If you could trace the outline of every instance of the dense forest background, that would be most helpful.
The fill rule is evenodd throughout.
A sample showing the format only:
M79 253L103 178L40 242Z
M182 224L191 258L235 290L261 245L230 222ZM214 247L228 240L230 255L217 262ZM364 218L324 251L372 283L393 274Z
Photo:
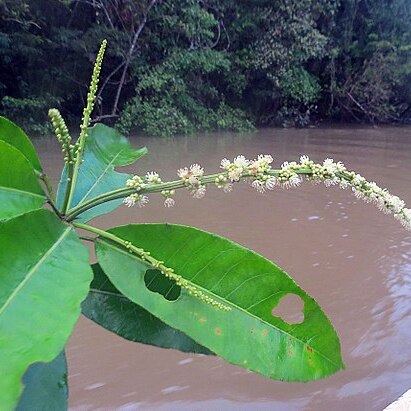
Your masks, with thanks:
M47 110L56 106L71 122L80 118L95 56L101 41L106 38L109 44L103 68L94 120L113 124L124 132L136 127L152 135L168 135L214 129L245 130L267 125L304 126L326 120L374 123L411 123L411 0L97 0L0 0L0 113L35 132L47 132Z

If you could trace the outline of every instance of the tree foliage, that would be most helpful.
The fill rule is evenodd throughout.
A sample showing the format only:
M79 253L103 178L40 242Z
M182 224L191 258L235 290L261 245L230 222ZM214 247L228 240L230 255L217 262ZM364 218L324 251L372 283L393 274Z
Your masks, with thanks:
M27 0L21 1L1 0L0 8L0 110L6 115L36 132L46 132L45 107L56 106L71 120L79 119L87 91L87 76L95 57L94 53L103 37L108 39L110 47L102 77L102 85L98 98L96 119L115 124L123 131L138 127L149 134L164 135L214 129L247 130L262 124L304 125L322 119L367 122L398 122L411 120L411 3L406 0L377 0L373 2L362 0L274 0L243 0L236 2L225 0L146 0L137 2L129 0Z
M158 346L217 355L232 363L275 379L290 381L310 381L328 376L344 368L338 335L318 304L280 268L260 255L225 238L188 226L168 224L131 224L112 228L106 231L83 223L115 210L122 202L129 207L148 203L148 194L160 193L167 207L173 206L175 189L187 189L194 198L201 199L210 185L228 193L238 181L247 180L258 192L299 186L303 178L330 186L350 187L357 197L373 204L411 230L411 211L400 198L345 167L343 163L327 159L320 165L303 155L298 162L284 162L280 169L272 169L272 155L259 155L254 161L238 155L232 162L226 158L220 162L220 172L207 175L199 164L179 169L178 180L163 182L158 173L150 172L143 176L118 173L114 167L133 164L148 151L144 148L135 151L119 132L100 123L90 128L107 41L103 39L94 65L77 141L73 141L63 116L55 107L48 112L56 137L62 148L64 164L56 197L32 144L23 130L7 119L0 117L0 266L4 268L0 275L0 362L3 368L0 377L0 396L4 410L21 409L30 404L37 408L53 407L67 409L67 367L64 348L81 311L95 322L129 340ZM292 294L303 303L301 320L291 320L276 312L281 300ZM133 46L155 1L151 0L133 37L123 68L122 80L130 64ZM218 122L225 118L224 112L233 117L237 110L220 103ZM93 242L97 263L90 266L89 250L80 240ZM151 88L159 90L171 80L164 75L164 81L147 81ZM308 74L301 74L306 80L305 87L314 94L315 84ZM206 73L216 66L200 59L199 67ZM302 102L301 95L291 88L289 97ZM178 68L195 67L197 60L189 61ZM118 88L113 102L115 108L122 89ZM233 127L234 123L227 120L223 127Z

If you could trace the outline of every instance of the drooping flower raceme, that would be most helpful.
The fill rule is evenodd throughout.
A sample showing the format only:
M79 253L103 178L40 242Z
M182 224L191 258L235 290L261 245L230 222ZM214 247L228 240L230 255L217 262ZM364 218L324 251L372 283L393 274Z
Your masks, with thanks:
M389 193L387 189L379 187L375 182L369 182L359 174L352 171L348 171L342 162L336 162L329 158L325 159L322 164L313 162L307 155L300 156L300 162L284 162L279 169L272 169L273 157L269 155L259 155L255 160L249 160L240 154L231 161L225 158L221 162L221 172L215 174L205 175L204 170L198 163L179 169L177 173L179 180L163 183L157 173L153 172L149 173L143 178L136 176L127 181L127 195L123 202L129 206L135 205L144 206L148 200L144 193L160 192L165 199L164 204L167 208L172 206L176 203L172 197L176 189L183 188L188 189L193 197L199 199L204 197L207 185L212 184L227 193L232 191L234 184L242 180L248 181L258 192L263 193L276 187L291 188L299 186L304 179L316 183L323 183L327 187L337 185L343 189L350 188L356 197L366 202L373 203L382 211L387 214L391 214L404 225L407 229L411 229L411 210L406 207L404 201L398 197Z

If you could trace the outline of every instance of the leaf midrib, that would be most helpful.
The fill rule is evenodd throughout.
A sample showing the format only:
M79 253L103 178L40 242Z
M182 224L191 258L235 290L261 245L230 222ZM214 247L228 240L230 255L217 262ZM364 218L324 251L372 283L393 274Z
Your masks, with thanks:
M28 196L37 197L42 199L46 199L45 198L43 195L35 193L28 191L26 191L10 187L0 186L0 191L9 191L14 192Z
M11 294L0 309L0 317L6 309L11 303L16 296L32 277L39 268L48 258L61 243L65 238L71 230L71 227L67 227L60 237L44 254L41 258L32 268L27 274L24 279L20 283Z
M268 327L273 328L279 332L280 334L284 334L292 338L297 341L304 346L308 344L295 336L288 333L287 331L283 330L261 318L258 317L252 313L228 300L226 300L222 297L197 284L192 282L184 277L190 284L198 288L204 292L214 297L218 300L222 300L225 304L229 305L260 322L267 325ZM125 251L118 247L114 244L112 244L101 238L99 238L98 241L103 243L121 253L128 256L146 264L150 266L150 264L141 259L135 255ZM310 346L315 353L339 369L342 367L333 361L329 358L314 348Z
M121 299L125 299L131 302L127 297L122 294L108 291L92 288L91 287L89 291L92 293L95 293L105 295L112 297L115 297Z
M118 152L107 165L104 170L94 183L77 204L78 205L82 204L86 199L87 197L94 189L101 180L107 173L114 162L118 157L125 149L124 147L123 149Z

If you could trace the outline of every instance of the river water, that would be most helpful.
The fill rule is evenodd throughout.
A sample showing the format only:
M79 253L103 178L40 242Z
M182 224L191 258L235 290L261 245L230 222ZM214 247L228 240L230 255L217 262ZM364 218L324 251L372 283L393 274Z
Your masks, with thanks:
M346 369L326 379L309 383L285 383L267 379L215 358L150 347L125 341L83 318L77 324L68 346L70 397L70 411L107 410L282 410L332 411L347 410L381 410L411 386L411 234L392 218L381 213L372 206L359 201L349 192L333 187L313 186L307 183L299 188L288 190L277 189L267 194L258 194L246 184L236 185L232 193L226 194L210 188L203 200L194 200L185 192L177 193L175 208L165 209L160 198L153 196L145 209L121 207L109 217L97 219L95 224L103 228L133 222L167 222L191 225L225 236L260 253L283 268L320 304L340 335ZM297 160L302 153L317 161L329 157L342 161L350 168L388 188L411 205L411 128L326 128L299 130L265 129L249 134L212 134L166 139L132 137L133 146L147 146L150 154L125 170L142 173L156 169L164 178L174 178L178 168L198 162L209 172L217 171L222 157L232 158L240 153L251 159L262 153L273 153L277 167L285 160ZM57 182L60 164L59 148L53 140L38 140L36 144L48 172Z

